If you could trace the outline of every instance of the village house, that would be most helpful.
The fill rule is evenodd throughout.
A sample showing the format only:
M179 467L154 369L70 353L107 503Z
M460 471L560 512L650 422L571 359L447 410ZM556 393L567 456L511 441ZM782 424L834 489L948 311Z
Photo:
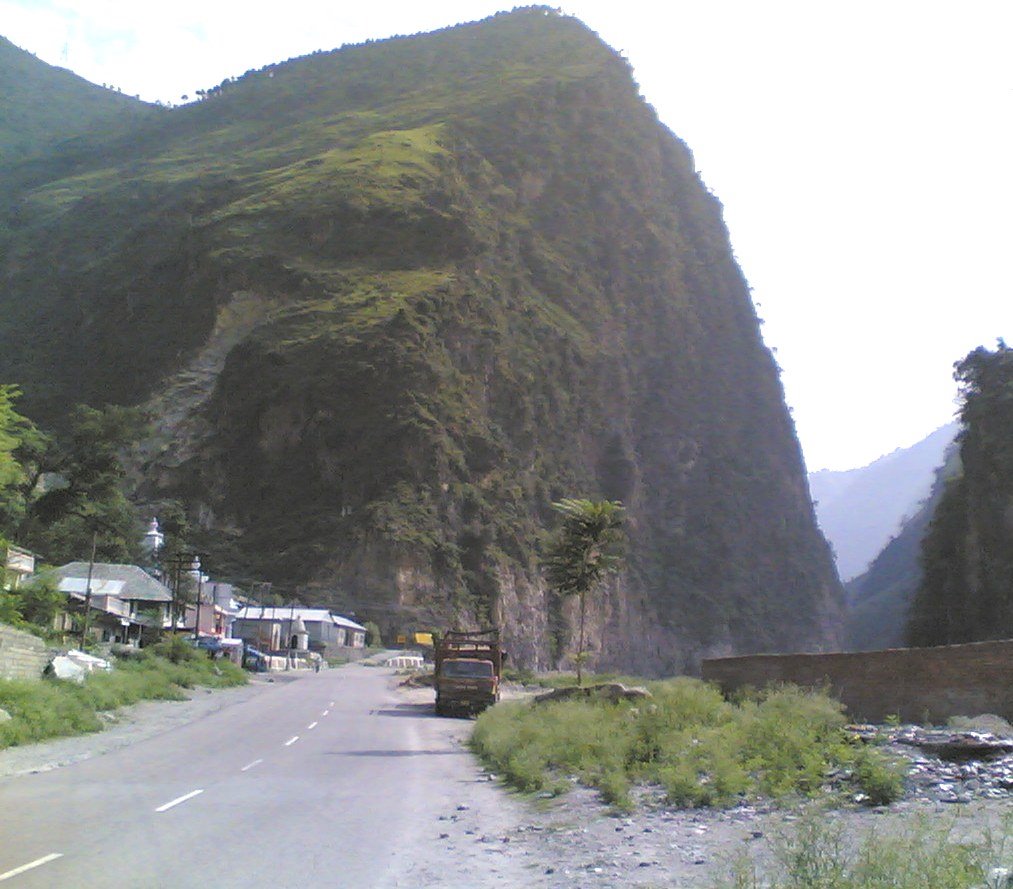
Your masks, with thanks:
M91 567L91 579L89 585L89 562L69 562L49 572L57 584L57 589L67 595L69 610L83 611L89 587L91 592L89 614L92 636L99 641L124 643L136 645L155 637L168 623L168 607L172 600L172 592L138 566L95 562Z
M263 651L305 649L325 656L344 653L349 649L365 649L365 627L347 618L332 613L326 609L298 607L267 607L248 605L239 611L234 620L232 635Z
M34 572L35 566L35 555L27 550L12 544L0 547L0 590L17 590L22 582Z

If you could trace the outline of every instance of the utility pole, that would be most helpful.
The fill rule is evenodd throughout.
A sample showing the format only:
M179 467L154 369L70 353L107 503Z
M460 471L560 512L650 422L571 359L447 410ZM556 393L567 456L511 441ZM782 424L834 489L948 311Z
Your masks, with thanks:
M86 583L84 611L80 643L82 651L85 648L89 619L91 600L91 584L97 548L97 529L93 531L93 539Z
M292 644L294 621L294 614L296 602L294 598L293 598L290 605L290 619L288 629L288 656L286 660L286 670L290 669L290 665L293 658Z
M196 564L197 568L197 584L195 610L195 639L199 632L199 624L202 589L202 574L200 562L201 558L204 554L191 551L184 551L174 555L167 562L173 570L173 596L171 612L171 628L174 634L177 627L178 621L181 615L185 626L185 611L186 605L181 594L181 590L184 568L192 573Z
M203 578L203 567L201 561L200 554L195 554L193 562L196 566L197 572L197 587L195 611L195 616L194 639L196 643L199 639L199 626L201 611L202 588Z

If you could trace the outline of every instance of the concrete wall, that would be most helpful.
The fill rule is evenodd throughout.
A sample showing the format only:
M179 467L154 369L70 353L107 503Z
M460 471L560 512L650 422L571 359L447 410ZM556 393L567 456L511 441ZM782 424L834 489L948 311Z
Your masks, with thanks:
M770 683L788 682L804 686L826 685L844 703L852 719L878 722L895 713L904 721L943 723L949 716L993 713L1013 721L1013 640L1009 640L917 649L895 649L860 653L764 655L703 660L702 678L719 683L726 692L746 686L762 687Z
M44 669L54 654L40 638L0 623L0 679L40 679Z

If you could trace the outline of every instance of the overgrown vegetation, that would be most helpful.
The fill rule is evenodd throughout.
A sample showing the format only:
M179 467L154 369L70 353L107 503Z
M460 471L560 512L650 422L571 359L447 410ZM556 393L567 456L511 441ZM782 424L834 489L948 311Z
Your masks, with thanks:
M908 626L908 641L914 645L937 645L1013 637L1013 548L1010 544L1013 527L1009 509L1013 494L1013 350L1001 339L993 352L980 346L955 365L955 377L960 387L962 429L958 437L961 471L945 482L922 545L922 577L912 605Z
M81 404L70 410L58 435L43 433L32 421L14 409L21 394L16 386L0 383L0 546L10 541L45 555L55 565L84 557L94 543L98 560L129 561L139 556L140 525L126 495L126 474L123 453L141 437L146 423L143 413L136 409L112 405L97 409Z
M185 690L197 687L222 688L246 683L246 676L240 668L225 660L213 661L188 646L192 656L182 656L175 662L154 654L144 654L136 658L117 660L113 672L92 672L82 684L50 678L41 681L19 680L0 680L0 707L10 715L11 719L0 722L0 748L30 743L61 736L79 734L101 730L105 724L99 714L144 700L182 700L186 698Z
M817 813L809 813L795 828L781 832L771 842L773 865L763 869L747 857L734 862L732 876L715 882L714 889L980 889L987 886L1000 886L1000 882L987 882L995 869L1013 864L1013 819L1007 818L999 831L983 829L972 839L960 839L955 836L955 824L943 825L923 818L898 830L869 831L858 840L846 835L843 825L830 823Z
M481 714L470 741L475 752L510 784L519 790L565 792L570 777L599 790L605 801L621 809L632 806L631 789L636 784L660 785L669 803L678 806L725 806L743 798L813 797L827 793L863 793L870 804L887 804L901 795L903 783L901 770L879 750L851 741L843 730L845 723L840 704L824 694L785 686L733 703L724 700L716 688L694 679L679 678L648 684L653 697L634 704L574 701L542 703L508 702Z

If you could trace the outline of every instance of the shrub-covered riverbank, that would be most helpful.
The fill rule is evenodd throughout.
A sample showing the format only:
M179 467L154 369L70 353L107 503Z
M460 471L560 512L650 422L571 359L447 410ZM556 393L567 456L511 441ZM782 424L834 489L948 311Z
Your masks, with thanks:
M145 700L182 700L187 697L186 690L198 687L221 688L243 684L248 680L244 671L227 661L211 661L203 654L192 650L194 657L180 656L174 648L163 652L177 658L176 662L155 653L147 653L135 659L117 659L114 671L93 673L81 684L53 679L37 681L0 680L0 706L11 718L0 722L0 749L53 738L102 730L104 723L99 714Z
M631 808L630 789L636 785L656 785L662 787L668 802L677 806L724 806L745 798L810 797L843 792L878 806L896 799L904 788L901 770L875 746L857 742L847 734L841 705L827 695L786 687L731 704L714 688L695 679L679 678L646 684L653 698L639 702L567 701L545 703L507 702L487 711L478 719L470 744L487 765L518 790L564 792L570 777L599 790L604 800L621 810Z

